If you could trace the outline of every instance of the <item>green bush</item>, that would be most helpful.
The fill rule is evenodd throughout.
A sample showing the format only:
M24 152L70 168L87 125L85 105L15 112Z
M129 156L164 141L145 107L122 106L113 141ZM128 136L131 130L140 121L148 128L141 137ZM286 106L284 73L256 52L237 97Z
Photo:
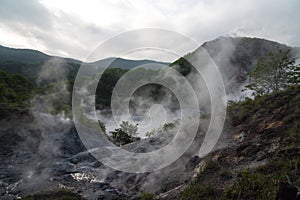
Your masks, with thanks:
M258 172L249 172L248 170L244 170L240 175L237 182L234 183L232 187L228 188L224 193L226 198L231 199L258 199L262 200L271 199L275 199L276 193L277 192L276 187L276 183L274 182L268 177Z
M202 185L198 183L193 183L186 188L184 190L181 194L180 196L180 200L197 200L204 199L202 200L216 199L217 192L215 190L211 184Z
M230 171L226 170L220 170L218 173L218 174L223 180L227 180L232 178L232 173Z
M113 143L120 146L121 145L129 144L130 143L140 140L140 138L135 136L138 134L137 131L137 125L133 125L131 124L127 121L125 122L123 121L120 126L122 127L120 128L118 128L113 131L110 132L112 136L111 135L112 141Z
M166 122L163 126L163 131L167 131L174 128L175 126L175 124L171 122L167 123Z
M140 200L153 200L154 198L154 194L147 192L145 192L140 195Z
M278 158L270 160L267 164L256 169L250 170L245 170L241 173L239 175L236 182L224 191L224 196L228 199L258 199L265 200L270 199L275 199L278 188L279 182L283 181L287 181L287 177L291 177L292 183L299 186L300 182L298 178L297 171L300 166L300 160L296 159L288 160L284 157L285 158Z
M220 167L217 161L213 160L209 160L209 162L208 160L204 168L203 173L204 173L214 170L214 171L219 169Z
M282 120L285 122L294 122L300 119L300 86L294 86L290 87L283 91L279 91L269 94L261 96L257 96L254 100L247 98L243 101L236 102L232 101L228 101L227 110L229 119L232 121L233 125L237 125L243 123L255 114L269 115L271 113L275 110L279 108L285 108L286 110L285 119Z

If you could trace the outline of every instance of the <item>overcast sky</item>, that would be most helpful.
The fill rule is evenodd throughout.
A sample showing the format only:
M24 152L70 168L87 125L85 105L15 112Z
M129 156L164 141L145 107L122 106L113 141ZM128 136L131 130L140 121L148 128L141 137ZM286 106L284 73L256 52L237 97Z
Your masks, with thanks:
M0 44L11 47L36 49L52 55L75 58L84 60L90 52L107 39L123 32L141 28L159 28L173 30L189 37L201 44L206 41L214 39L219 36L234 35L243 36L260 37L273 40L293 46L300 46L300 0L262 0L258 1L248 0L176 0L83 0L0 0ZM156 53L153 58L159 60L168 60L169 58L160 56ZM119 45L129 45L125 42Z

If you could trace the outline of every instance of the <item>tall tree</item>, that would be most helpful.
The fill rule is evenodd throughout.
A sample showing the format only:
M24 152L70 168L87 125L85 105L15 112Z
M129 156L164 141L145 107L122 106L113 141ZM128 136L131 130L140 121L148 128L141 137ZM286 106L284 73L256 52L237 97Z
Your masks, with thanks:
M295 59L290 57L290 50L282 51L284 50L280 50L276 53L271 52L266 55L259 58L256 65L254 69L250 74L250 76L252 79L252 83L246 87L255 91L257 95L261 95L269 93L273 91L276 91L284 89L292 85L299 84L299 66L295 66Z

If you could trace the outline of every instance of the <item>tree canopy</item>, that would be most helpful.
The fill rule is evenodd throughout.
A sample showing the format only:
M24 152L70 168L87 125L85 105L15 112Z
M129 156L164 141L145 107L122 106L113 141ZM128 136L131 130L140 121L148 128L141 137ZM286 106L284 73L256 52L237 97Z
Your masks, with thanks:
M34 85L28 80L22 76L18 74L11 74L0 70L0 103L3 107L4 106L25 107L29 105L29 101L32 96L33 91L34 89Z
M120 125L121 128L118 128L111 132L110 132L112 136L112 142L115 144L120 146L123 145L134 142L141 139L140 138L136 136L138 135L137 130L138 130L137 125L130 124L128 121L123 121Z
M299 65L295 65L295 58L290 57L290 50L282 51L284 50L279 50L278 52L274 53L271 52L259 58L256 65L254 69L250 74L250 76L252 79L252 83L246 87L255 91L257 95L267 94L274 91L278 91L286 88L292 85L299 84L299 75L300 71L299 69Z

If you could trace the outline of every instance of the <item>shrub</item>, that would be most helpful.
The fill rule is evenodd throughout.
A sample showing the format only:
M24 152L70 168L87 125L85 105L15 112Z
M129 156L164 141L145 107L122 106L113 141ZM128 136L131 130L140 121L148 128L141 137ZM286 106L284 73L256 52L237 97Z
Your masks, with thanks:
M145 192L140 195L140 200L153 200L154 198L154 194L147 192Z
M217 194L215 190L212 186L211 184L202 185L198 183L194 183L192 184L186 188L184 190L181 194L180 196L180 200L197 200L201 199L206 200L211 199L215 199Z
M275 199L276 193L276 184L273 182L266 176L258 172L249 172L248 170L244 170L239 176L238 180L229 188L225 190L224 194L226 198L231 199L259 199L263 200L268 199Z
M174 128L175 126L175 124L171 122L167 123L166 122L163 126L163 131L167 131Z
M207 162L204 168L203 173L209 172L210 171L219 169L220 167L217 161L211 160L207 161Z
M232 173L230 171L226 170L220 170L218 173L218 174L222 179L227 180L232 178Z
M128 121L124 122L124 120L121 125L120 124L121 128L118 128L111 132L110 132L112 136L112 142L115 144L120 146L123 145L127 144L140 140L140 138L135 136L137 135L137 125L128 124L130 123Z
M297 173L297 171L300 166L300 161L297 159L287 161L285 157L281 159L277 158L271 160L265 165L253 170L245 170L241 173L239 175L236 182L224 191L224 196L229 199L259 199L263 200L268 199L275 199L278 188L279 182L283 181L287 181L287 177L291 177L292 184L298 185L300 184Z

